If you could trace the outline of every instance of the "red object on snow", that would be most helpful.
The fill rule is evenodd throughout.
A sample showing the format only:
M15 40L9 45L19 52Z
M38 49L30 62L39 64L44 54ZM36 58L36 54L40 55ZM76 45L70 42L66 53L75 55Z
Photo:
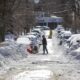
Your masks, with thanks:
M27 51L30 53L32 53L32 48L27 48Z

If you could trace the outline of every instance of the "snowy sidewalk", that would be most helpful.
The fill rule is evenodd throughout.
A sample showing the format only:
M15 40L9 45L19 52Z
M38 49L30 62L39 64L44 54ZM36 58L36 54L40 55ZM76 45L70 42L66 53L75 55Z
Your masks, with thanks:
M30 65L28 65L30 69L28 72L28 70L18 74L18 75L15 76L13 80L27 80L25 79L30 80L53 80L54 76L53 78L54 75L53 72L51 68L52 68L51 65L55 65L53 63L59 62L59 59L60 61L62 54L61 56L62 53L60 49L59 51L58 45L56 44L58 44L57 40L55 36L55 33L53 33L54 35L53 34L53 39L47 39L48 43L48 47L47 45L49 53L48 55L45 54L44 56L42 53L42 46L39 53L37 54L33 54L29 55L27 61L30 63L28 64L33 63ZM59 53L56 53L58 49Z

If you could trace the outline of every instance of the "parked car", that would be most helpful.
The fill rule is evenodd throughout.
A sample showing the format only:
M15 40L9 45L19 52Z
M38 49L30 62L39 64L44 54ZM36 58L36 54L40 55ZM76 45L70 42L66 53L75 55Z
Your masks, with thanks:
M78 48L79 46L80 48L80 36L79 38L80 34L75 34L71 35L71 36L67 41L67 47L68 45L67 50L68 53Z
M35 28L31 31L35 31L38 32L41 36L44 35L44 31L43 31L39 28Z
M58 34L62 31L66 30L61 26L63 25L58 25L55 30L56 30Z
M43 27L41 26L37 26L34 28L39 29L42 31L43 29Z
M47 26L42 26L43 30L49 30L51 29Z
M42 36L39 34L34 33L36 32L31 32L26 35L28 36L30 36L28 37L33 36L36 38L37 44L41 45L42 43Z
M33 53L34 53L35 50L34 49L36 48L37 53L38 51L39 46L35 37L34 36L34 35L30 36L22 36L18 38L16 42L17 44L21 44L26 46L26 50L28 50L28 52ZM36 52L35 51L35 53L36 53Z
M71 31L61 31L58 35L59 41L60 39L59 45L62 45L64 42L64 45L72 34Z
M71 31L62 31L60 35L60 37L64 40L62 41L67 41L68 38L72 35Z
M25 36L25 37L30 39L32 42L33 43L38 46L39 46L38 39L39 41L38 37L32 34L29 34Z
M16 43L21 44L23 44L28 45L32 43L32 41L28 38L24 37L26 36L22 36L18 38L17 37Z
M67 41L69 43L69 47L70 47L77 44L79 42L76 42L80 40L80 34L74 34L72 35L71 36Z

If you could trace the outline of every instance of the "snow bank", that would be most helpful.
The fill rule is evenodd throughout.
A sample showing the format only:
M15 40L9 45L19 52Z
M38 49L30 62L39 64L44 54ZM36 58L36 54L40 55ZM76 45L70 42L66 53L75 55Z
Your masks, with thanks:
M80 60L80 46L78 49L74 50L73 50L68 54L72 55L73 58L79 60Z
M4 45L0 47L0 67L3 67L7 65L8 67L10 64L14 64L12 63L13 61L17 62L17 61L26 57L27 57L27 53L25 49L27 47L23 45L19 45L14 42L5 42L1 44Z

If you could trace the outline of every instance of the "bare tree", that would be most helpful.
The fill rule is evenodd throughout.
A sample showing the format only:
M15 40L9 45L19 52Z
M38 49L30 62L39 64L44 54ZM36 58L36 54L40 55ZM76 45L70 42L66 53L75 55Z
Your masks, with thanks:
M33 8L33 4L30 2L28 1L30 0L0 0L0 29L2 32L1 31L0 35L4 37L3 35L4 35L7 30L13 30L14 34L15 33L23 32L26 28L26 33L29 29L29 28L33 26L35 21L34 18Z

